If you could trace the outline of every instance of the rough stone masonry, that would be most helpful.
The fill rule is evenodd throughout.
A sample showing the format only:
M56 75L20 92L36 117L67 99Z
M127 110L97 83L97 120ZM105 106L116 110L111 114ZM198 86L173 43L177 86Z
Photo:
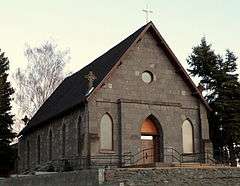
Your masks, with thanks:
M61 186L120 186L152 186L167 185L171 186L178 185L201 186L199 185L210 186L221 186L223 185L236 186L240 185L240 168L140 168L124 168L126 169L92 170L87 170L68 172L63 173L49 174L33 176L29 176L14 178L9 178L4 180L0 180L0 185L3 186Z
M181 65L154 25L150 22L142 27L110 50L76 73L65 79L34 116L20 134L19 147L19 160L18 167L20 173L38 170L49 165L55 171L62 171L61 163L67 159L70 168L76 170L94 165L103 164L107 165L110 160L113 165L119 167L124 166L123 156L127 154L136 155L149 148L153 150L144 157L149 164L149 157L152 156L152 161L159 162L171 161L166 156L166 148L172 148L181 154L191 154L211 152L212 148L209 138L209 130L207 112L210 108L203 98L201 94ZM141 130L145 120L151 121L148 128L155 129L155 132ZM96 77L91 84L93 88L89 88L89 83L85 77L91 73ZM188 126L186 133L183 126L187 120ZM183 148L187 146L189 150L185 152ZM147 136L149 141L143 140Z

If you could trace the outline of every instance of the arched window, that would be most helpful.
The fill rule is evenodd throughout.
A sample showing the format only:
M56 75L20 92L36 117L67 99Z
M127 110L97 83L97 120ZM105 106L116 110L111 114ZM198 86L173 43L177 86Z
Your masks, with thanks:
M100 126L100 141L101 149L104 150L113 150L113 125L112 120L110 116L111 115L106 114L105 113L101 119Z
M189 120L185 120L183 123L182 127L183 149L183 153L193 153L193 129L192 125Z
M81 119L82 121L81 116L79 116L77 126L77 151L79 155L81 151Z
M52 132L50 129L49 136L49 160L52 160Z
M30 168L30 145L28 140L27 143L27 168Z
M37 163L40 164L40 152L41 154L40 149L41 151L40 146L41 140L39 135L37 138Z
M64 158L65 154L65 141L66 135L65 137L66 133L65 135L66 131L66 128L64 123L62 126L62 155Z

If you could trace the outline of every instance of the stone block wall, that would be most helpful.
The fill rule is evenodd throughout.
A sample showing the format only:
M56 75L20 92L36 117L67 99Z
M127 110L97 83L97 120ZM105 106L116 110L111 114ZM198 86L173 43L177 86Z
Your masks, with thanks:
M105 185L117 186L121 185L128 186L145 186L168 185L170 186L175 185L192 185L196 186L205 185L212 185L216 186L225 185L235 186L240 185L240 168L161 168L157 168L153 169L149 168L143 169L123 169L105 170Z
M97 186L99 185L104 186L148 186L167 185L171 186L176 185L192 185L196 186L205 185L210 185L219 186L223 185L236 186L240 185L240 168L173 168L142 168L141 169L133 168L98 170L94 169L60 173L56 173L40 175L21 176L19 177L11 178L0 180L0 185L3 186L48 186Z
M71 172L57 173L29 176L25 176L0 180L0 185L3 186L54 186L98 186L99 184L99 177L98 170L83 170L81 171Z
M67 114L64 114L59 118L47 123L42 127L21 139L19 143L19 166L20 172L42 166L50 161L49 154L49 131L52 130L52 160L58 160L86 155L90 152L91 156L105 155L106 156L117 156L129 152L135 154L139 152L141 142L140 129L143 120L147 118L150 114L154 115L159 122L163 130L163 135L164 147L172 147L181 153L183 148L182 139L182 125L184 120L189 119L193 125L194 137L194 152L200 152L202 137L205 141L209 139L206 109L199 101L179 73L179 69L174 68L172 60L170 60L154 37L150 30L131 49L122 59L121 64L104 83L104 85L93 94L86 105L86 109L79 108ZM100 149L100 122L101 118L106 112L111 116L113 123L113 150L105 152ZM153 75L153 81L148 84L143 82L141 76L143 71L150 71ZM79 114L82 118L81 127L81 138L82 144L80 154L78 151L78 122ZM62 152L62 126L66 125L65 156ZM37 160L37 141L39 135L41 140L40 153L40 164ZM29 155L29 166L27 151L27 143L29 143L30 152Z
M18 168L20 173L26 171L44 168L48 165L52 164L56 169L59 169L59 165L56 164L61 161L61 159L67 158L71 158L76 157L82 154L84 155L88 154L86 152L87 145L82 141L86 141L86 124L86 118L85 113L83 109L77 109L61 117L49 122L49 123L38 129L26 136L21 138L19 142L19 155ZM81 124L80 133L83 146L81 146L82 149L80 153L78 151L78 125L79 125L78 121L80 115L82 122L81 120L80 126ZM61 126L65 125L65 155L63 155L63 142L62 133L63 131ZM52 156L50 159L50 144L49 137L50 129L52 132ZM38 162L38 148L37 141L39 136L40 140L40 162ZM28 154L28 150L27 143L29 143L29 155ZM30 157L28 161L28 156Z
M208 124L206 116L206 109L201 102L199 107L199 100L193 94L193 93L175 68L172 63L149 30L138 43L123 57L121 65L117 67L101 88L90 98L89 109L89 122L90 130L98 136L95 140L91 142L91 153L95 155L103 153L99 150L100 137L100 127L99 126L101 118L105 113L109 113L113 119L114 131L114 154L129 152L138 153L140 149L140 130L142 121L152 113L158 119L163 129L164 143L164 147L172 147L182 153L182 125L184 120L189 119L193 125L194 135L194 152L199 154L201 146L201 136L209 140L208 128ZM151 71L153 74L153 81L149 84L144 83L141 78L141 74L145 71ZM202 130L199 128L202 123ZM122 144L118 145L121 140ZM121 128L121 131L116 131ZM202 135L199 134L202 131Z

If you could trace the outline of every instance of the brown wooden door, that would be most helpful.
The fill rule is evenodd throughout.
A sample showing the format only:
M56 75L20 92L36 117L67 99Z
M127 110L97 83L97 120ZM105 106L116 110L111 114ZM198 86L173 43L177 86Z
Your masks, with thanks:
M141 142L141 153L142 151L141 157L142 155L141 159L142 159L140 162L140 164L146 164L153 163L154 161L154 142L152 138L152 140L148 140L142 139Z

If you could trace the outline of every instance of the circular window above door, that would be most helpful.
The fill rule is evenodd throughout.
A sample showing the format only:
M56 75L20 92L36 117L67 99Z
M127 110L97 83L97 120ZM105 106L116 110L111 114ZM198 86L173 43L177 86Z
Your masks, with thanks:
M148 84L152 82L153 80L153 74L149 71L144 71L142 74L142 78L143 82L147 83Z

